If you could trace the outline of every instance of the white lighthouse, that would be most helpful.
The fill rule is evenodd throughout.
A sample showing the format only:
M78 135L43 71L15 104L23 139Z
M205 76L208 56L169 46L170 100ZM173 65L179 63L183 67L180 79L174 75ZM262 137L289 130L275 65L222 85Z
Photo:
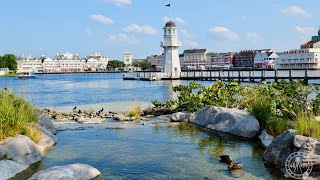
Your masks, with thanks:
M180 76L181 69L180 64L178 48L181 47L181 42L178 41L178 29L173 21L168 21L170 22L167 22L164 28L164 40L165 41L161 42L161 47L165 48L164 49L162 65L162 73L165 73L166 76L172 78L179 78Z

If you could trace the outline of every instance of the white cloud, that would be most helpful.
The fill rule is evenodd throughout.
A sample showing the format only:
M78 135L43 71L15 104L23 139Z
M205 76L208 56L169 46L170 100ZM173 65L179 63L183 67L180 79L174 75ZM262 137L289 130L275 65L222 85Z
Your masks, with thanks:
M183 20L181 17L170 18L166 16L164 18L163 16L163 21L166 22L170 21L171 20L174 22L181 24L185 24L184 18Z
M316 34L315 32L317 31L312 27L304 27L296 26L295 29L296 32L300 34L300 40L304 42L307 41L308 41L308 40L311 36Z
M105 0L106 3L108 3L121 7L130 6L132 4L132 0Z
M195 41L191 40L183 40L183 43L182 43L184 47L189 48L199 48L199 44Z
M125 42L123 43L133 44L137 44L138 42L138 41L135 37L131 36L126 35L128 34L122 33L118 33L120 34L110 35L107 40L110 42L120 43L118 42L122 43Z
M260 41L263 41L264 40L262 36L255 32L248 32L247 34L246 32L246 37L248 41L250 41L254 43L256 43Z
M296 26L295 29L298 33L305 34L310 34L315 33L315 29L312 27L304 27Z
M222 38L233 41L235 41L239 40L239 38L238 34L232 31L225 27L214 27L210 29L209 28L209 32L210 32L215 35Z
M301 16L307 18L313 17L311 16L313 15L302 8L298 6L292 6L281 10L282 13L287 16Z
M135 24L130 24L130 25L124 28L123 31L129 33L127 32L142 33L150 35L154 35L158 33L157 32L156 29L148 25L142 25L142 26Z
M102 15L96 15L94 14L89 17L94 21L107 25L114 24L114 21L111 19Z
M192 38L192 34L187 30L185 29L180 29L180 31L183 37L188 38L188 39Z

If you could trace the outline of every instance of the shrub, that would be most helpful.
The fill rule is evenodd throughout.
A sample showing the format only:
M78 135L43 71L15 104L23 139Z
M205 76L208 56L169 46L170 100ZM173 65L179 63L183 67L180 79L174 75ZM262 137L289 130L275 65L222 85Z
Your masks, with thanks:
M0 91L0 140L14 135L21 134L30 135L30 138L36 141L39 139L38 134L38 130L34 128L29 124L37 123L38 119L35 109L23 98L15 95L7 89L3 89L5 90Z
M295 125L294 128L298 133L305 136L317 138L320 138L320 123L316 121L315 116L310 112L306 111L302 111L297 114Z

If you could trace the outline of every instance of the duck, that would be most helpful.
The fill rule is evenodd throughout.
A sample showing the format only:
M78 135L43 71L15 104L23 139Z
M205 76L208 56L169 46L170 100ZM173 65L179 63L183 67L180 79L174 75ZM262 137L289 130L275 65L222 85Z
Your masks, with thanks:
M231 170L241 169L243 165L243 163L234 163L236 164L231 163L228 165L228 169Z
M220 158L220 162L222 162L228 164L228 165L232 163L233 161L231 156L229 155L221 155Z

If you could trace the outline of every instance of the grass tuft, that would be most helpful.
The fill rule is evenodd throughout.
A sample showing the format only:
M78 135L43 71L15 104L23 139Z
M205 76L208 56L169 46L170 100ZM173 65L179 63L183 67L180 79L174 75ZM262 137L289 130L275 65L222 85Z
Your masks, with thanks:
M130 103L130 107L131 109L132 110L128 111L128 116L131 117L135 117L135 120L141 120L141 115L142 111L140 102L136 101L134 101Z
M6 89L5 89L0 92L0 140L4 139L8 137L17 135L18 134L24 134L28 136L32 139L37 141L41 137L36 137L40 134L37 130L30 126L30 124L33 124L39 121L35 110L23 97L15 96L13 93Z
M316 119L314 115L310 112L306 111L303 111L298 113L296 118L295 127L294 129L297 130L299 134L310 137L316 138L320 138L320 123L316 121Z

